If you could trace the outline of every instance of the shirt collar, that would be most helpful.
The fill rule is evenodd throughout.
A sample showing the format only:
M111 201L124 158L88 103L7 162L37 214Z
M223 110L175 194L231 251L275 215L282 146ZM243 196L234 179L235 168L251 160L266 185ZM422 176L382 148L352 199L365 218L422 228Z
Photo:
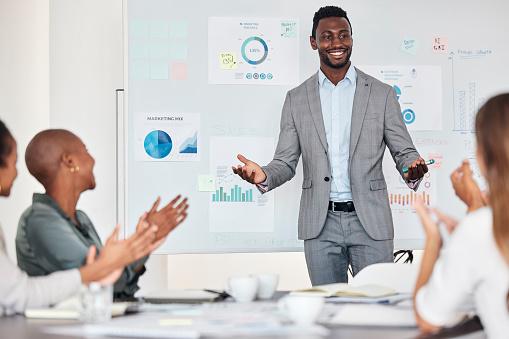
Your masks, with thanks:
M348 80L350 84L356 84L357 74L355 67L351 63L349 67L349 68L344 78ZM318 76L319 81L319 85L322 86L327 82L331 83L330 81L325 75L321 69L319 69Z
M86 238L91 239L96 242L98 241L92 237L90 233L96 234L93 226L87 218L82 217L78 212L76 216L77 222L76 224L61 208L58 204L53 198L46 194L34 193L33 196L33 203L40 203L48 206L52 208L62 217L70 224L75 226L78 231ZM96 243L96 247L98 246ZM99 243L100 245L100 238Z
M48 206L52 208L56 211L63 217L67 220L71 222L72 222L69 216L62 210L58 204L53 198L46 194L38 193L34 193L33 196L33 203L40 203Z

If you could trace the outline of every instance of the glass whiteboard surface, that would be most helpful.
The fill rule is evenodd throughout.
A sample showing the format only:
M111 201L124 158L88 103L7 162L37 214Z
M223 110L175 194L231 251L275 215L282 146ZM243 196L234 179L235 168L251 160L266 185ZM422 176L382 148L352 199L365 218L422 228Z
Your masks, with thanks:
M139 215L148 210L158 195L166 203L179 193L189 197L189 217L169 237L158 253L204 253L302 251L304 243L297 239L297 223L302 183L302 168L300 163L294 179L263 196L256 188L233 175L230 167L241 163L235 157L239 152L262 165L271 161L278 136L282 105L287 91L295 87L317 72L319 65L318 54L308 45L314 12L327 3L322 1L260 0L255 3L226 1L124 0L125 118L122 175L125 179L123 190L123 220L127 234L132 234ZM471 160L476 178L485 187L475 161L475 138L473 126L476 111L488 97L509 89L509 45L498 37L509 29L505 15L509 10L509 3L499 0L484 4L434 0L422 3L387 0L350 1L341 2L352 24L354 44L351 60L354 66L393 87L400 104L403 118L422 158L436 160L414 194L401 179L387 149L384 160L384 175L395 228L395 249L420 249L423 244L423 231L411 204L417 197L459 218L465 213L465 208L455 196L448 177L464 158Z

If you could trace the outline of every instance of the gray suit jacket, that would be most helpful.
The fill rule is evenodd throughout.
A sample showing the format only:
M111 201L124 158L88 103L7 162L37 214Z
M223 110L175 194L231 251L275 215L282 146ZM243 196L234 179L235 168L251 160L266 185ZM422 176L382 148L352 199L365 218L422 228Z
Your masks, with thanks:
M382 160L387 145L395 162L397 170L402 174L402 168L410 164L419 157L401 115L401 110L392 87L379 81L357 69L357 82L352 112L350 143L349 174L353 199L357 214L367 233L375 240L393 239L394 232L386 185L382 169ZM304 175L299 216L299 239L312 239L319 235L325 223L331 186L331 168L327 152L328 148L319 95L318 72L299 86L288 92L283 106L278 144L272 161L263 168L267 176L267 190L274 189L292 178L301 154L303 159L303 167Z

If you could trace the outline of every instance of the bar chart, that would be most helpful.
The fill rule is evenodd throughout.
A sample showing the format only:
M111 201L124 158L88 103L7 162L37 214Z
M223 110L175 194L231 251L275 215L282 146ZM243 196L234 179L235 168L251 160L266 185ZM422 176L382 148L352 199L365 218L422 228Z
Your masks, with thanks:
M410 193L403 194L389 193L389 200L391 207L396 206L410 206L410 208L419 196L424 202L427 206L430 206L430 196L427 192L423 192L419 193L409 192Z
M229 189L221 186L217 189L215 193L212 194L212 202L218 202L216 203L225 202L253 202L253 189L249 189L243 191L241 187L237 185Z

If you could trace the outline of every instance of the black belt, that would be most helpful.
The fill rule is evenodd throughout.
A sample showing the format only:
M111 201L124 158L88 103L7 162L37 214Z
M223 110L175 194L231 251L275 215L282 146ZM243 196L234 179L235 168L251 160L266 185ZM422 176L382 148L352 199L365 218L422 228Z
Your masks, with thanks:
M328 208L329 211L339 212L337 211L346 212L351 212L355 211L355 207L353 202L352 201L342 202L335 202L329 201Z

